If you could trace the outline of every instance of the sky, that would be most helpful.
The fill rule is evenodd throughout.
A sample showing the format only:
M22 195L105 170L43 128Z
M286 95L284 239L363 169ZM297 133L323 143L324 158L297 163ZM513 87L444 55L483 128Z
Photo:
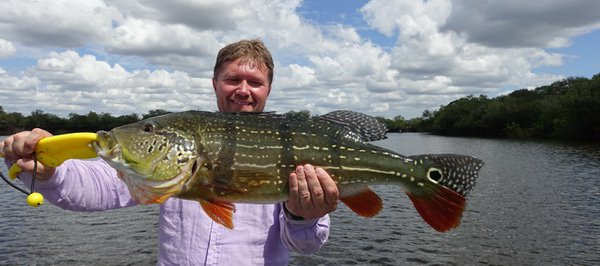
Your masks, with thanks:
M265 111L281 112L307 110L316 115L343 109L391 118L401 115L406 118L420 117L425 109L434 110L466 95L484 95L495 97L522 88L530 89L569 77L591 77L600 72L600 32L600 1L562 0L528 1L504 0L430 0L426 1L384 0L359 1L355 0L304 1L296 0L172 0L123 0L55 1L0 0L0 104L6 112L18 112L28 116L35 109L67 118L70 113L144 114L153 109L173 111L198 110L217 111L211 80L217 51L226 44L243 39L261 38L275 59L275 77Z

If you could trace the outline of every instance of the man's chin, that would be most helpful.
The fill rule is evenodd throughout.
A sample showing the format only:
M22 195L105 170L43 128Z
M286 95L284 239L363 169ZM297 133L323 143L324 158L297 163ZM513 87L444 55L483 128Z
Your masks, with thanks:
M230 105L227 111L230 112L255 112L255 109L253 105Z

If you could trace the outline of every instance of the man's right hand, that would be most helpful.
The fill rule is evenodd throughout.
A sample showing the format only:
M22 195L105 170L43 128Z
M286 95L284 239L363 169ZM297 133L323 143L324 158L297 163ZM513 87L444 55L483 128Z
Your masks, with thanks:
M0 143L0 153L13 164L17 164L23 171L29 172L33 172L34 167L33 154L39 141L40 140L53 135L42 129L36 128L31 131L23 131L15 134L8 137ZM37 163L37 179L47 179L53 175L56 169L52 167L47 167L40 163Z

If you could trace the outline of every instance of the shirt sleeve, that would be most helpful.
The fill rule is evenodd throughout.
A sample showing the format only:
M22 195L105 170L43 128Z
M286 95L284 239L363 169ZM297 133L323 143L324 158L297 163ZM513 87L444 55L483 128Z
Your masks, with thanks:
M298 220L294 220L284 211L282 203L278 203L279 215L281 240L290 250L305 255L313 253L319 250L324 244L328 238L329 234L330 224L329 214L318 219Z
M78 211L100 211L131 206L137 204L132 198L124 182L119 179L115 170L101 159L91 160L73 160L66 160L63 164L56 168L55 174L47 180L36 180L35 185L35 190L43 195L46 200L54 205L67 210ZM19 173L19 177L28 188L31 183L32 177L31 173Z

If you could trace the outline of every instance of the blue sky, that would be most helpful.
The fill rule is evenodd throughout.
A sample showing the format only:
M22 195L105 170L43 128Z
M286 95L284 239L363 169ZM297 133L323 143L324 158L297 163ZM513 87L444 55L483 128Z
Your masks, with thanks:
M595 30L595 31L577 36L572 39L572 43L570 46L561 48L550 48L546 50L568 55L563 64L559 66L534 68L534 72L539 73L550 73L563 76L574 76L591 78L592 76L600 73L600 50L597 49L600 44L600 30Z
M430 0L426 1L393 0L349 1L249 0L209 1L177 0L166 2L156 0L27 1L6 0L0 13L0 104L5 111L27 114L37 109L64 117L71 113L105 112L115 115L146 112L153 109L180 111L192 109L217 110L211 83L212 69L217 51L226 44L244 38L261 38L270 49L276 62L275 79L267 107L269 111L309 110L316 115L339 109L349 109L377 116L392 117L399 115L409 118L420 116L425 109L434 110L460 97L483 94L492 97L522 88L534 88L571 76L590 77L600 72L600 54L596 48L600 42L600 2L588 0L528 2L509 0L477 1Z

